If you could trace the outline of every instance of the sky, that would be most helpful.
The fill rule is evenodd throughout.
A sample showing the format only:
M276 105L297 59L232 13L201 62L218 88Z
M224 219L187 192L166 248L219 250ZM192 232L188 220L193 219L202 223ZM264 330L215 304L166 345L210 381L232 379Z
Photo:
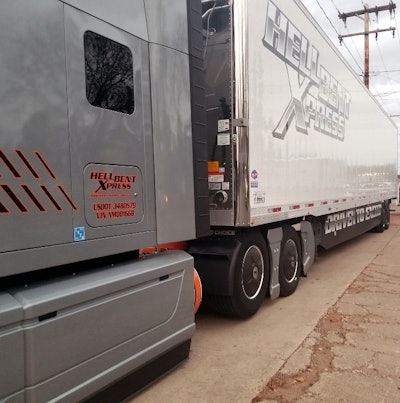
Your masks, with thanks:
M395 12L391 14L387 11L378 12L378 16L374 13L370 14L370 30L395 28L395 34L393 38L392 31L381 32L376 39L374 33L369 36L370 59L369 69L370 73L370 83L369 88L371 92L396 124L400 131L400 1L392 0L396 7ZM390 4L391 0L300 0L313 16L335 45L362 80L364 71L364 35L343 38L343 42L341 46L337 35L345 35L364 31L364 16L347 18L346 24L338 17L338 13L347 13L364 9L364 6L371 8L378 6L386 6ZM398 168L400 169L400 162Z

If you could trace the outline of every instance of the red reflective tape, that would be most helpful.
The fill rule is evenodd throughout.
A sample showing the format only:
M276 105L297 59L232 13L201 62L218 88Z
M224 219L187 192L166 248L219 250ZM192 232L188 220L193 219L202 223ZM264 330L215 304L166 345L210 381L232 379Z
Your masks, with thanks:
M27 208L24 205L13 191L8 185L0 185L5 192L13 202L20 211L24 213L28 212Z
M299 209L300 207L300 205L295 205L291 206L291 209Z
M310 203L305 206L309 207L313 207L314 205L314 203Z
M23 151L16 149L18 150L15 150L16 153L31 173L34 178L39 179L40 177L28 160L22 152Z
M327 201L324 201L320 204L325 205L329 204L328 203Z
M36 152L35 150L35 154L39 160L42 164L49 174L54 180L57 179L55 175L52 171L47 163L44 159L37 150Z
M74 210L78 210L76 206L75 205L72 200L64 190L62 187L63 186L58 185L58 187L61 192L66 199L69 203L73 209Z
M273 208L272 211L273 212L280 212L282 210L281 207L275 207L277 208Z
M2 150L0 148L0 158L13 175L13 176L17 178L21 178L22 177L10 160Z
M43 191L49 199L53 204L58 211L62 211L63 210L62 208L55 199L52 195L44 185L42 185L40 186Z
M9 211L6 207L1 201L0 204L0 214L4 214L9 213Z
M21 187L29 197L38 209L39 211L44 212L46 211L45 207L44 207L33 193L27 185L21 185Z

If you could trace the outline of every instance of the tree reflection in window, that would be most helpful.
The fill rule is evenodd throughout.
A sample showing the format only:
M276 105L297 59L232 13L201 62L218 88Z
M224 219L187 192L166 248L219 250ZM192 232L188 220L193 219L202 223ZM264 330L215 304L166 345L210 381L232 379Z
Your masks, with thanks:
M132 54L129 48L116 42L88 30L84 35L85 68L86 76L86 95L90 104L97 107L108 109L128 114L132 114L134 110L133 62Z

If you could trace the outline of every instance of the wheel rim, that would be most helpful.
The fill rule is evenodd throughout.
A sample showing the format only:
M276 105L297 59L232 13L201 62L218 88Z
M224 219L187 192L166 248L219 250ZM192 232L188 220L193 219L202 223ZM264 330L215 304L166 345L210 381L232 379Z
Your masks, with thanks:
M299 265L298 252L296 244L292 239L288 239L286 243L285 248L285 256L283 268L283 272L287 282L291 283L297 279L297 274Z
M242 289L245 296L249 299L254 299L258 296L263 284L264 278L264 260L263 255L260 249L256 246L252 244L247 250L244 256L242 266Z

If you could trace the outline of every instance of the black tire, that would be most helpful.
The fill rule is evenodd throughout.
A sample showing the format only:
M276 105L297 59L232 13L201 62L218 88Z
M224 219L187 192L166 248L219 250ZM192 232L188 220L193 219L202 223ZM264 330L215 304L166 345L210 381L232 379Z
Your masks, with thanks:
M241 244L234 267L234 276L233 295L229 296L209 295L206 297L207 303L213 310L225 315L234 316L242 318L246 318L250 317L256 313L265 299L268 285L269 273L269 256L266 241L259 231L249 231L241 235L239 239Z
M386 215L385 224L385 230L387 230L389 228L390 224L390 204L386 203L384 204L385 208L385 217Z
M379 233L385 232L384 231L384 230L389 228L390 222L390 211L389 204L385 201L382 205L381 221L380 222L377 226L372 229L372 232Z
M279 272L280 292L280 297L285 297L294 293L297 288L302 269L301 266L301 249L299 236L293 228L289 226L283 226L283 236L280 254Z

